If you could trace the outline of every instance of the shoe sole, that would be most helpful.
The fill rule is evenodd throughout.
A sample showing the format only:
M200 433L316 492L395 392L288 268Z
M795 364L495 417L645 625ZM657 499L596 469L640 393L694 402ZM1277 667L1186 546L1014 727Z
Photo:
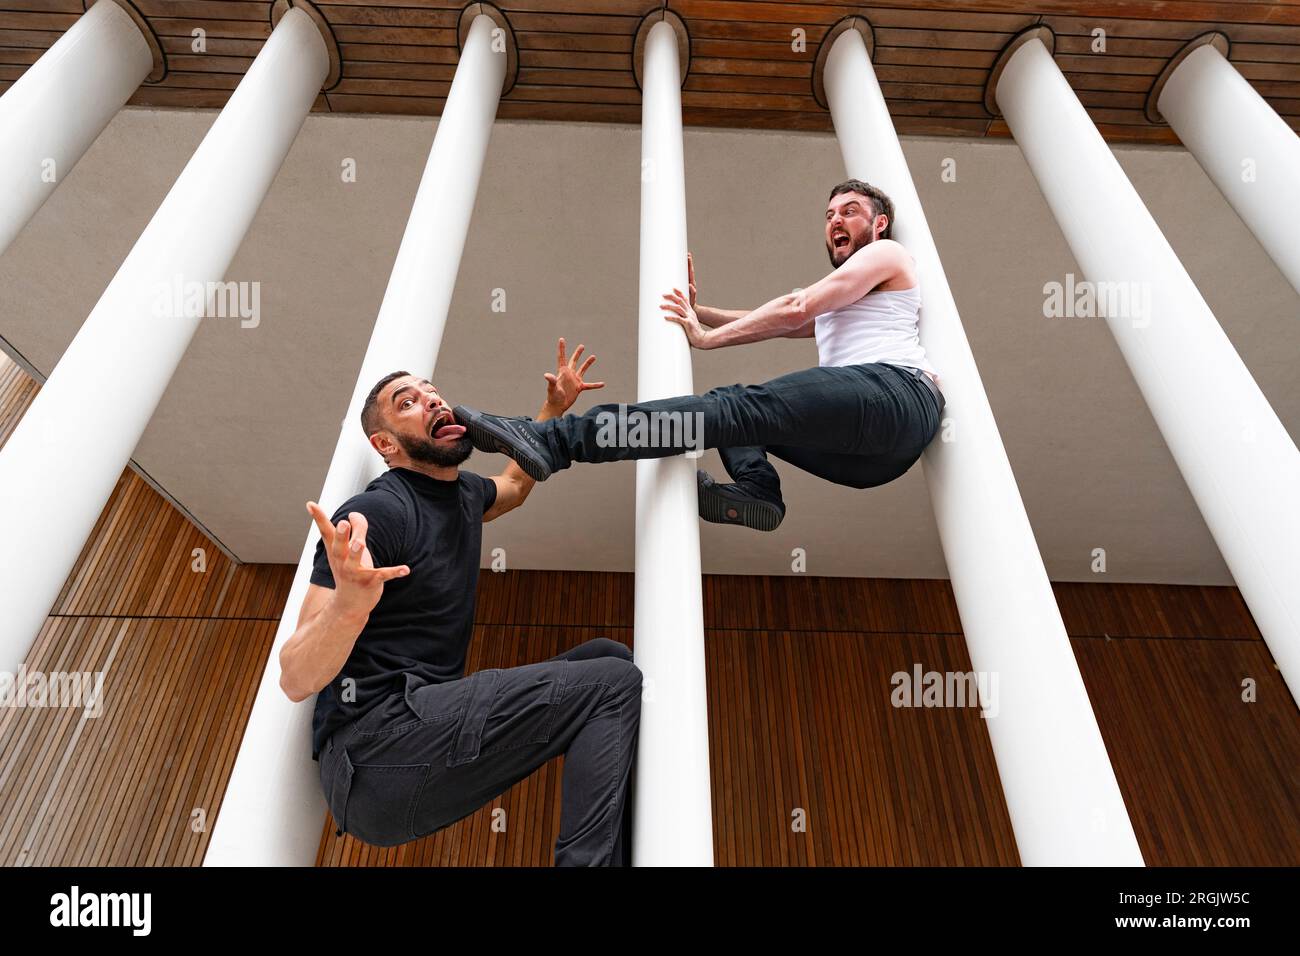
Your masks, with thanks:
M538 482L545 481L551 474L551 469L546 463L533 456L530 449L521 448L511 442L511 437L495 427L485 422L476 414L461 422L465 427L472 444L479 450L499 452L512 459L529 477Z
M708 486L701 484L699 488L699 513L701 517L710 522L743 526L762 531L774 531L783 519L783 513L775 506L762 501L738 502L716 491L714 486ZM734 516L727 513L734 512Z

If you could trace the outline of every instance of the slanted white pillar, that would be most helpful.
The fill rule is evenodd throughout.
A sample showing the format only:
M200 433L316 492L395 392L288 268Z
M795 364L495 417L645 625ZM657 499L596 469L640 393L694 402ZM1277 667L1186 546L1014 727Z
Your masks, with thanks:
M1143 865L1142 857L929 227L870 61L860 24L852 24L832 41L822 80L848 174L880 187L895 203L894 237L916 258L921 289L920 339L940 377L947 404L940 434L923 455L923 465L955 597L974 669L997 678L995 698L985 704L987 724L1021 859L1025 865Z
M364 435L358 418L367 393L379 377L400 368L432 378L474 205L475 198L506 71L507 54L491 50L494 20L481 14L472 22L371 336L318 501L328 514L383 471L383 464ZM294 630L309 581L318 533L304 510L303 519L310 529L206 854L203 865L311 865L314 861L327 808L319 780L319 765L311 758L311 727L315 698L291 703L280 687L279 652Z
M190 289L193 282L206 291L204 313L215 296L207 284L221 281L319 90L328 65L325 43L310 17L294 9L278 25L0 453L0 501L22 505L5 509L5 531L15 546L0 549L0 671L18 670L193 336L201 317L188 304L177 314L163 289Z
M684 456L636 462L634 656L644 678L634 795L633 856L635 865L712 866L713 852L696 461ZM664 320L662 295L674 288L685 290L687 239L680 89L682 69L676 26L657 11L643 23L642 114L638 367L638 401L646 401L694 393L689 345L680 329Z
M1169 75L1157 100L1157 108L1297 291L1300 291L1300 138L1210 41L1192 48Z
M1035 36L1022 43L1007 59L994 95L1083 273L1097 288L1097 304L1106 306L1106 321L1197 504L1294 697L1300 701L1300 453L1041 41Z
M94 140L154 68L154 55L142 31L123 8L111 0L96 3L0 97L0 254L6 248L69 172Z

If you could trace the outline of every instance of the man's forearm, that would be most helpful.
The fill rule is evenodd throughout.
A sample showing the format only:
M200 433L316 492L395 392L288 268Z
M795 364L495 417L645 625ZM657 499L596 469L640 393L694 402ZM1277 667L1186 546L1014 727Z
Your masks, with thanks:
M756 309L720 327L714 327L705 336L705 348L718 348L782 337L805 324L807 318L803 312L803 300L798 294L790 293L773 299ZM700 314L697 306L696 312L697 318Z
M749 314L748 310L732 310L720 309L702 305L697 303L694 307L697 316L702 324L711 328L716 328L735 320L740 319Z
M370 614L341 606L334 590L328 600L313 617L302 623L280 651L281 687L292 700L300 701L324 688L344 667L357 639L367 623Z

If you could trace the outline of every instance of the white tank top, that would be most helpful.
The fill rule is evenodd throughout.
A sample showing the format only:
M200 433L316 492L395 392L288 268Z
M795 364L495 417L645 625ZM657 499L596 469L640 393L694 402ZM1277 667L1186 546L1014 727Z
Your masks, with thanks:
M857 301L815 317L815 335L821 366L842 366L883 362L917 368L937 374L919 342L919 320L920 294L919 285L906 290L872 291Z

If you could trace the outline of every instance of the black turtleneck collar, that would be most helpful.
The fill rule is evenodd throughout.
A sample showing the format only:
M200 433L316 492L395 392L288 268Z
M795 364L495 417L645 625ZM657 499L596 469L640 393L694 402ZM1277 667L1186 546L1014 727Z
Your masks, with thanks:
M459 474L454 479L438 479L423 473L399 466L393 466L390 470L420 493L430 497L444 498L457 496L459 490Z

